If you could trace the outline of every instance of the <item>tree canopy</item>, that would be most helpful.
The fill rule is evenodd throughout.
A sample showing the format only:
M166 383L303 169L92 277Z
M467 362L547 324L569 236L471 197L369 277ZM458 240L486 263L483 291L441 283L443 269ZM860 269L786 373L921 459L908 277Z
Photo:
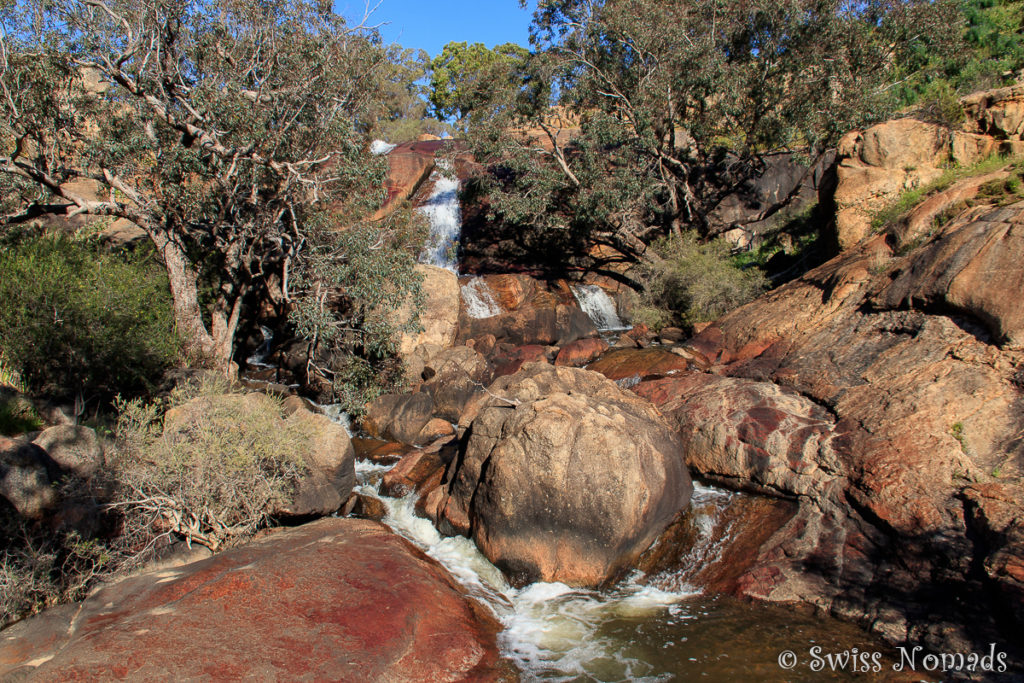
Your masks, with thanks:
M358 276L352 269L368 259L345 248L391 254L390 263L370 262L398 273L366 299L348 298L333 310L346 313L329 324L351 347L378 346L373 323L411 284L414 248L400 243L406 233L389 224L370 225L361 221L380 204L386 164L367 153L369 136L377 121L394 115L386 93L400 87L402 78L374 30L348 25L323 2L308 0L43 0L14 3L1 10L3 60L0 64L0 191L8 224L23 222L44 213L125 218L139 225L151 239L168 271L178 329L196 359L222 366L231 358L234 338L244 308L256 299L269 299L285 308L323 308L323 291ZM373 235L339 244L332 236L338 228L358 226ZM341 280L323 282L324 274Z
M898 102L892 87L906 54L926 43L934 54L948 48L955 5L923 0L882 0L852 3L841 0L750 0L738 3L721 0L539 0L531 32L533 54L515 90L499 94L506 102L471 132L477 154L504 170L487 181L492 209L509 221L545 228L581 232L635 254L644 253L647 241L663 233L702 228L709 205L757 168L760 156L775 149L800 149L813 156L836 142L845 131L889 115ZM544 93L579 121L579 131L569 143L552 136L544 121L552 114ZM521 135L532 128L543 135Z
M455 118L459 122L464 122L471 112L495 101L494 92L514 84L518 78L517 69L529 54L526 49L512 43L501 44L492 50L481 43L452 42L445 45L440 55L431 61L430 101L434 115L441 119Z

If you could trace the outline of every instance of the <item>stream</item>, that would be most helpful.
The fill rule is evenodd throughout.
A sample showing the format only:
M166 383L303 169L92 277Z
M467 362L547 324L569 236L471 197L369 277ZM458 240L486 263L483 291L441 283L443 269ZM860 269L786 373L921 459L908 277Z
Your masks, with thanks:
M774 605L748 603L732 597L706 595L677 576L660 575L647 582L639 573L605 591L575 589L560 583L535 583L519 590L509 585L501 573L477 549L472 541L463 537L443 537L430 521L414 514L416 493L397 499L379 494L380 479L392 466L361 461L357 463L357 492L380 499L388 510L384 523L441 563L473 598L488 606L505 628L498 637L502 654L517 665L525 681L629 681L652 682L697 679L728 682L743 679L766 681L859 680L851 673L812 672L807 666L789 672L778 665L779 652L793 650L809 663L809 649L820 645L825 653L852 650L886 652L885 647L852 625ZM702 534L689 555L695 562L710 562L718 556L714 540L715 513L737 494L696 484L692 504L703 511L697 521Z

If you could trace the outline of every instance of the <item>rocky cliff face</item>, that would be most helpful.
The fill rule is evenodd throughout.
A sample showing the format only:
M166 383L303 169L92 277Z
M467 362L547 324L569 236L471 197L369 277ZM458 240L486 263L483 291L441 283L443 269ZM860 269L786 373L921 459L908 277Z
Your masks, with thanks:
M915 248L892 235L876 235L795 281L719 320L690 343L715 363L710 372L643 383L635 389L673 418L686 443L687 463L695 473L726 484L798 501L800 511L762 547L754 566L738 581L741 593L769 600L808 602L864 623L895 641L911 640L939 650L994 642L1013 643L1024 611L1024 486L1024 373L1021 369L1020 304L1024 266L1024 201L1001 208L983 205L969 208Z
M835 191L836 217L836 238L841 249L849 248L869 236L873 214L904 192L927 185L943 175L944 169L952 165L969 166L995 153L1014 155L1024 154L1024 84L975 94L963 99L964 119L959 128L954 130L912 119L899 119L847 134L838 145L837 187Z

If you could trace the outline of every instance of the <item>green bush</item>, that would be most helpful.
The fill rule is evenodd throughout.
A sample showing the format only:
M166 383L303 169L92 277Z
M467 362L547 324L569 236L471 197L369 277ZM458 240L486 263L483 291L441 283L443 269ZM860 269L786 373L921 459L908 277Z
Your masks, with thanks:
M302 454L311 446L302 426L282 419L280 399L262 394L225 393L229 388L224 381L206 380L175 391L168 400L169 410L161 416L164 404L118 400L119 415L115 450L108 463L115 481L112 508L119 510L124 518L121 543L131 547L151 547L161 538L181 538L217 549L244 539L269 523L273 515L290 497L306 469Z
M176 358L178 350L168 283L163 269L144 254L122 254L105 251L93 245L66 237L45 235L17 238L0 252L0 353L20 375L30 392L56 397L82 396L85 400L147 390Z
M664 238L654 243L651 248L664 260L656 263L648 263L643 266L641 277L644 289L638 309L642 318L652 320L657 328L667 325L668 321L687 326L695 323L713 320L760 295L767 287L767 280L761 271L755 268L744 269L736 265L731 256L731 246L725 240L719 239L702 243L695 234L688 233L680 237Z

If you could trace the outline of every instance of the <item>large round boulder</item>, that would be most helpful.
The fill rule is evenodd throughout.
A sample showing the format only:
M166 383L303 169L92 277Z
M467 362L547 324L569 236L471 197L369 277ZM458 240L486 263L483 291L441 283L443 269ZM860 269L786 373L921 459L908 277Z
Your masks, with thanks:
M0 637L0 679L24 681L119 680L144 681L218 680L401 681L497 681L514 679L499 657L496 637L501 625L475 601L433 560L382 525L368 521L333 518L270 534L252 543L182 567L135 576L103 588L80 604L59 607L10 627Z
M462 457L454 460L436 511L441 531L471 536L485 555L519 585L535 580L558 581L577 586L600 586L622 575L688 503L693 487L683 462L681 442L654 406L625 391L595 372L535 363L510 376L500 378L488 389L488 399L474 418Z

